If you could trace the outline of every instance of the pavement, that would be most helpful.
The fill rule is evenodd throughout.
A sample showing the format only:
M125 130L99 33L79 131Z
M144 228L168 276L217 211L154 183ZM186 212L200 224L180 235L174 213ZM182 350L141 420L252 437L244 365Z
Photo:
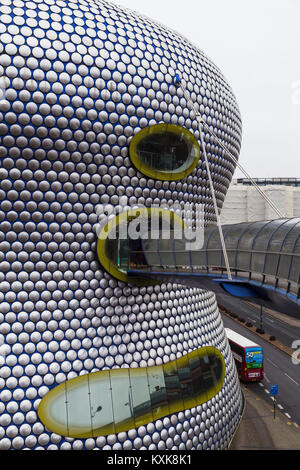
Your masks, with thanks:
M251 386L242 385L244 395L246 404L244 414L239 428L231 444L230 451L245 451L254 450L258 451L267 450L300 450L300 428L296 428L289 420L288 418L277 409L274 420L274 407L258 396L251 390Z

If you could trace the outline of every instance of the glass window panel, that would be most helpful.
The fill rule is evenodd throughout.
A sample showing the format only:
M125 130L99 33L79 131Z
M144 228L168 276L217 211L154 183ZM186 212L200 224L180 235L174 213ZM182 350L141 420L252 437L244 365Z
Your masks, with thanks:
M221 244L219 231L215 229L213 233L208 237L207 242L207 249L210 250L218 249L219 251L221 248Z
M240 250L244 250L249 252L253 247L253 243L258 233L266 224L265 222L256 222L250 224L247 230L242 233L239 241L238 248Z
M299 278L300 260L298 255L300 248L300 232L296 238L296 233L293 234L295 239L290 246L288 251L285 246L282 251L290 254L282 255L281 254L278 273L278 277L288 279L297 283L299 282ZM299 227L297 231L299 232Z
M142 251L144 252L146 263L150 266L161 266L161 263L160 258L158 254L158 247L157 240L142 240L141 245L142 243Z
M189 254L186 250L186 242L183 240L174 240L173 245L173 249L175 253L176 266L179 267L184 266L182 267L186 266L190 267L190 258Z
M176 264L175 258L173 252L169 252L160 252L160 254L161 264L166 268L174 268L175 270Z
M170 413L175 413L184 409L184 405L181 391L181 387L178 375L178 372L176 362L171 362L173 363L165 364L163 367L164 374L167 394L169 406Z
M169 405L168 396L166 388L164 372L162 367L154 367L148 369L148 378L152 410L154 420L164 415L169 415Z
M225 228L226 232L224 235L226 246L228 250L236 250L241 234L249 225L248 223L244 224L239 224L236 226L230 226L226 231L226 226Z
M131 142L129 151L131 159L136 168L146 175L156 179L165 180L182 179L187 175L191 173L196 166L200 156L200 150L199 145L194 135L184 128L179 126L168 124L158 124L144 129L137 134Z
M186 356L175 361L177 362L178 375L180 383L181 389L184 405L186 409L191 408L197 406L197 404L194 395L192 376L188 357Z
M204 389L208 392L212 389L217 385L217 381L216 376L217 371L214 370L214 367L216 367L216 364L208 354L202 355L199 354L200 359L202 368L202 385Z
M190 254L191 259L192 263L192 266L205 267L205 269L207 265L207 261L205 252L202 250L197 252L195 251L191 251Z
M51 403L49 407L49 417L53 423L58 424L62 429L66 429L68 432L68 426L67 403L67 394L66 387L64 387L64 391L61 392Z
M235 269L236 261L236 250L230 249L231 250L227 250L227 253L230 267L233 269ZM223 258L223 264L225 267L224 256Z
M251 266L250 270L253 272L263 273L264 271L264 267L266 259L265 257L265 253L259 254L261 253L254 252L251 254L250 252L251 262Z
M259 231L256 238L255 237L255 242L253 248L256 251L266 251L270 243L270 241L276 231L276 230L282 223L282 221L275 220L265 225L262 230Z
M128 369L122 369L115 372L111 370L111 386L112 390L113 412L115 421L115 425L116 433L122 432L127 430L131 427L134 427L133 405L131 388L130 386L129 373Z
M151 404L149 386L147 373L147 369L143 368L144 369L129 369L131 388L132 406L135 423L135 427L138 427L148 422L153 421L152 409Z
M158 248L159 256L161 261L161 265L166 269L167 269L171 266L173 266L174 268L175 262L174 257L172 251L172 243L170 239L166 240L165 240L160 239L158 243Z
M208 361L210 365L212 378L213 378L214 386L217 387L220 383L221 377L222 379L223 366L222 362L219 356L214 353L210 353L210 348L206 348L208 352Z
M145 166L150 168L168 172L181 168L186 162L189 156L191 149L187 142L183 138L183 136L177 135L166 131L153 133L143 139L138 146L138 150L141 161L145 164Z
M292 279L291 274L291 266L293 261L293 257L292 256L282 255L279 258L279 263L277 275L279 278L288 279ZM295 282L298 282L298 278L297 281Z
M104 371L96 374L91 374L89 377L90 403L91 407L91 419L93 432L94 436L99 436L99 430L97 433L97 430L103 429L103 433L114 434L115 430L112 403L112 399L110 379L110 374L108 371Z
M290 271L289 276L289 280L294 282L299 283L300 271L300 261L299 257L294 256L292 259L292 262ZM279 274L281 278L281 271Z
M294 219L292 219L287 221L282 225L280 225L278 229L274 234L271 240L268 251L277 252L281 252L283 246L286 242L286 238L289 234L296 224Z
M209 251L207 252L208 264L209 267L220 267L221 263L221 250L218 250L214 251Z
M232 270L233 268L234 270L236 259L236 252L237 251L233 250L228 251L226 248L229 264ZM220 267L226 269L226 264L223 251L224 250L220 250Z
M271 254L269 253L266 258L265 269L266 270L264 270L266 274L270 274L275 276L277 272L277 270L279 259L279 255Z
M284 253L294 253L295 245L300 235L300 222L298 222L298 223L286 236L284 240L284 243L281 251Z
M68 424L71 436L76 436L76 434L92 432L91 412L90 401L88 378L87 376L84 376L78 380L71 381L67 382L66 386L67 396L67 402Z
M169 239L161 239L158 241L158 245L159 253L170 252L172 249L172 241Z
M251 253L249 252L239 251L237 254L237 266L239 270L249 271L250 265L250 259Z
M198 351L194 351L194 352L190 354L189 359L190 368L191 372L193 387L194 393L197 403L206 401L205 397L206 395L206 390L202 379L203 369L201 361L199 356Z

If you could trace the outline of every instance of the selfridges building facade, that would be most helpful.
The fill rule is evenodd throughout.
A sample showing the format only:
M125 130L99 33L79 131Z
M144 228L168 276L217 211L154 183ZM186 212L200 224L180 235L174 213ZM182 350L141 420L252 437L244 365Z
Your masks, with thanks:
M241 140L241 120L234 94L220 71L205 54L179 34L138 14L106 1L2 0L0 10L0 349L0 449L106 450L157 449L182 450L227 449L238 426L242 410L242 396L236 370L214 294L207 291L168 284L134 286L126 279L117 279L97 251L98 206L115 207L125 200L128 206L192 202L204 205L206 223L215 223L215 213L204 160L199 144L199 125L180 87L174 86L174 76L180 75L197 110L235 157L239 156ZM205 137L218 204L221 208L235 168L222 149L207 133ZM143 136L132 154L130 148L133 136Z

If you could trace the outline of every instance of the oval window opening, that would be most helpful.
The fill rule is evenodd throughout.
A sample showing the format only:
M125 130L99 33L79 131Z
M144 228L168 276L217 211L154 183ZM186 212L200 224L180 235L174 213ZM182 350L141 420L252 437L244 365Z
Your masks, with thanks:
M161 366L133 369L115 369L88 374L65 382L50 391L42 400L38 409L38 415L44 425L53 432L65 437L85 439L111 435L128 431L174 414L195 408L209 401L221 391L225 380L225 361L221 351L213 347L203 347L188 354L174 361Z
M168 124L159 124L142 130L132 139L129 150L132 162L137 169L145 175L154 179L171 181L183 179L194 171L198 163L200 156L200 148L196 138L191 132L184 128L179 126Z
M128 269L136 269L147 267L147 262L144 256L141 243L142 240L148 240L151 235L161 239L165 230L167 230L169 240L176 233L181 233L184 227L184 222L178 215L166 209L152 208L137 208L125 212L115 217L107 223L99 235L97 246L97 252L99 261L106 271L111 274L114 278L126 283L130 282L138 285L146 283L152 285L157 283L153 281L145 281L131 277L129 281L128 273Z

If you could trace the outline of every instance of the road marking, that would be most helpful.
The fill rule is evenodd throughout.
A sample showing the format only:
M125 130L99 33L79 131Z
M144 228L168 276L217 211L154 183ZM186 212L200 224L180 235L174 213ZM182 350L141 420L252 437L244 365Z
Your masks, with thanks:
M291 416L287 413L285 413L285 416L289 419L291 419Z
M259 381L259 386L262 387L264 387L264 384L260 382Z
M279 368L275 363L268 358L267 359L274 367Z
M268 383L272 383L271 382L265 372L265 378Z
M269 396L270 394L269 390L265 389L265 391Z
M292 378L287 374L285 373L286 376L298 386L300 385Z
M282 405L278 404L279 409L282 410L284 409Z

